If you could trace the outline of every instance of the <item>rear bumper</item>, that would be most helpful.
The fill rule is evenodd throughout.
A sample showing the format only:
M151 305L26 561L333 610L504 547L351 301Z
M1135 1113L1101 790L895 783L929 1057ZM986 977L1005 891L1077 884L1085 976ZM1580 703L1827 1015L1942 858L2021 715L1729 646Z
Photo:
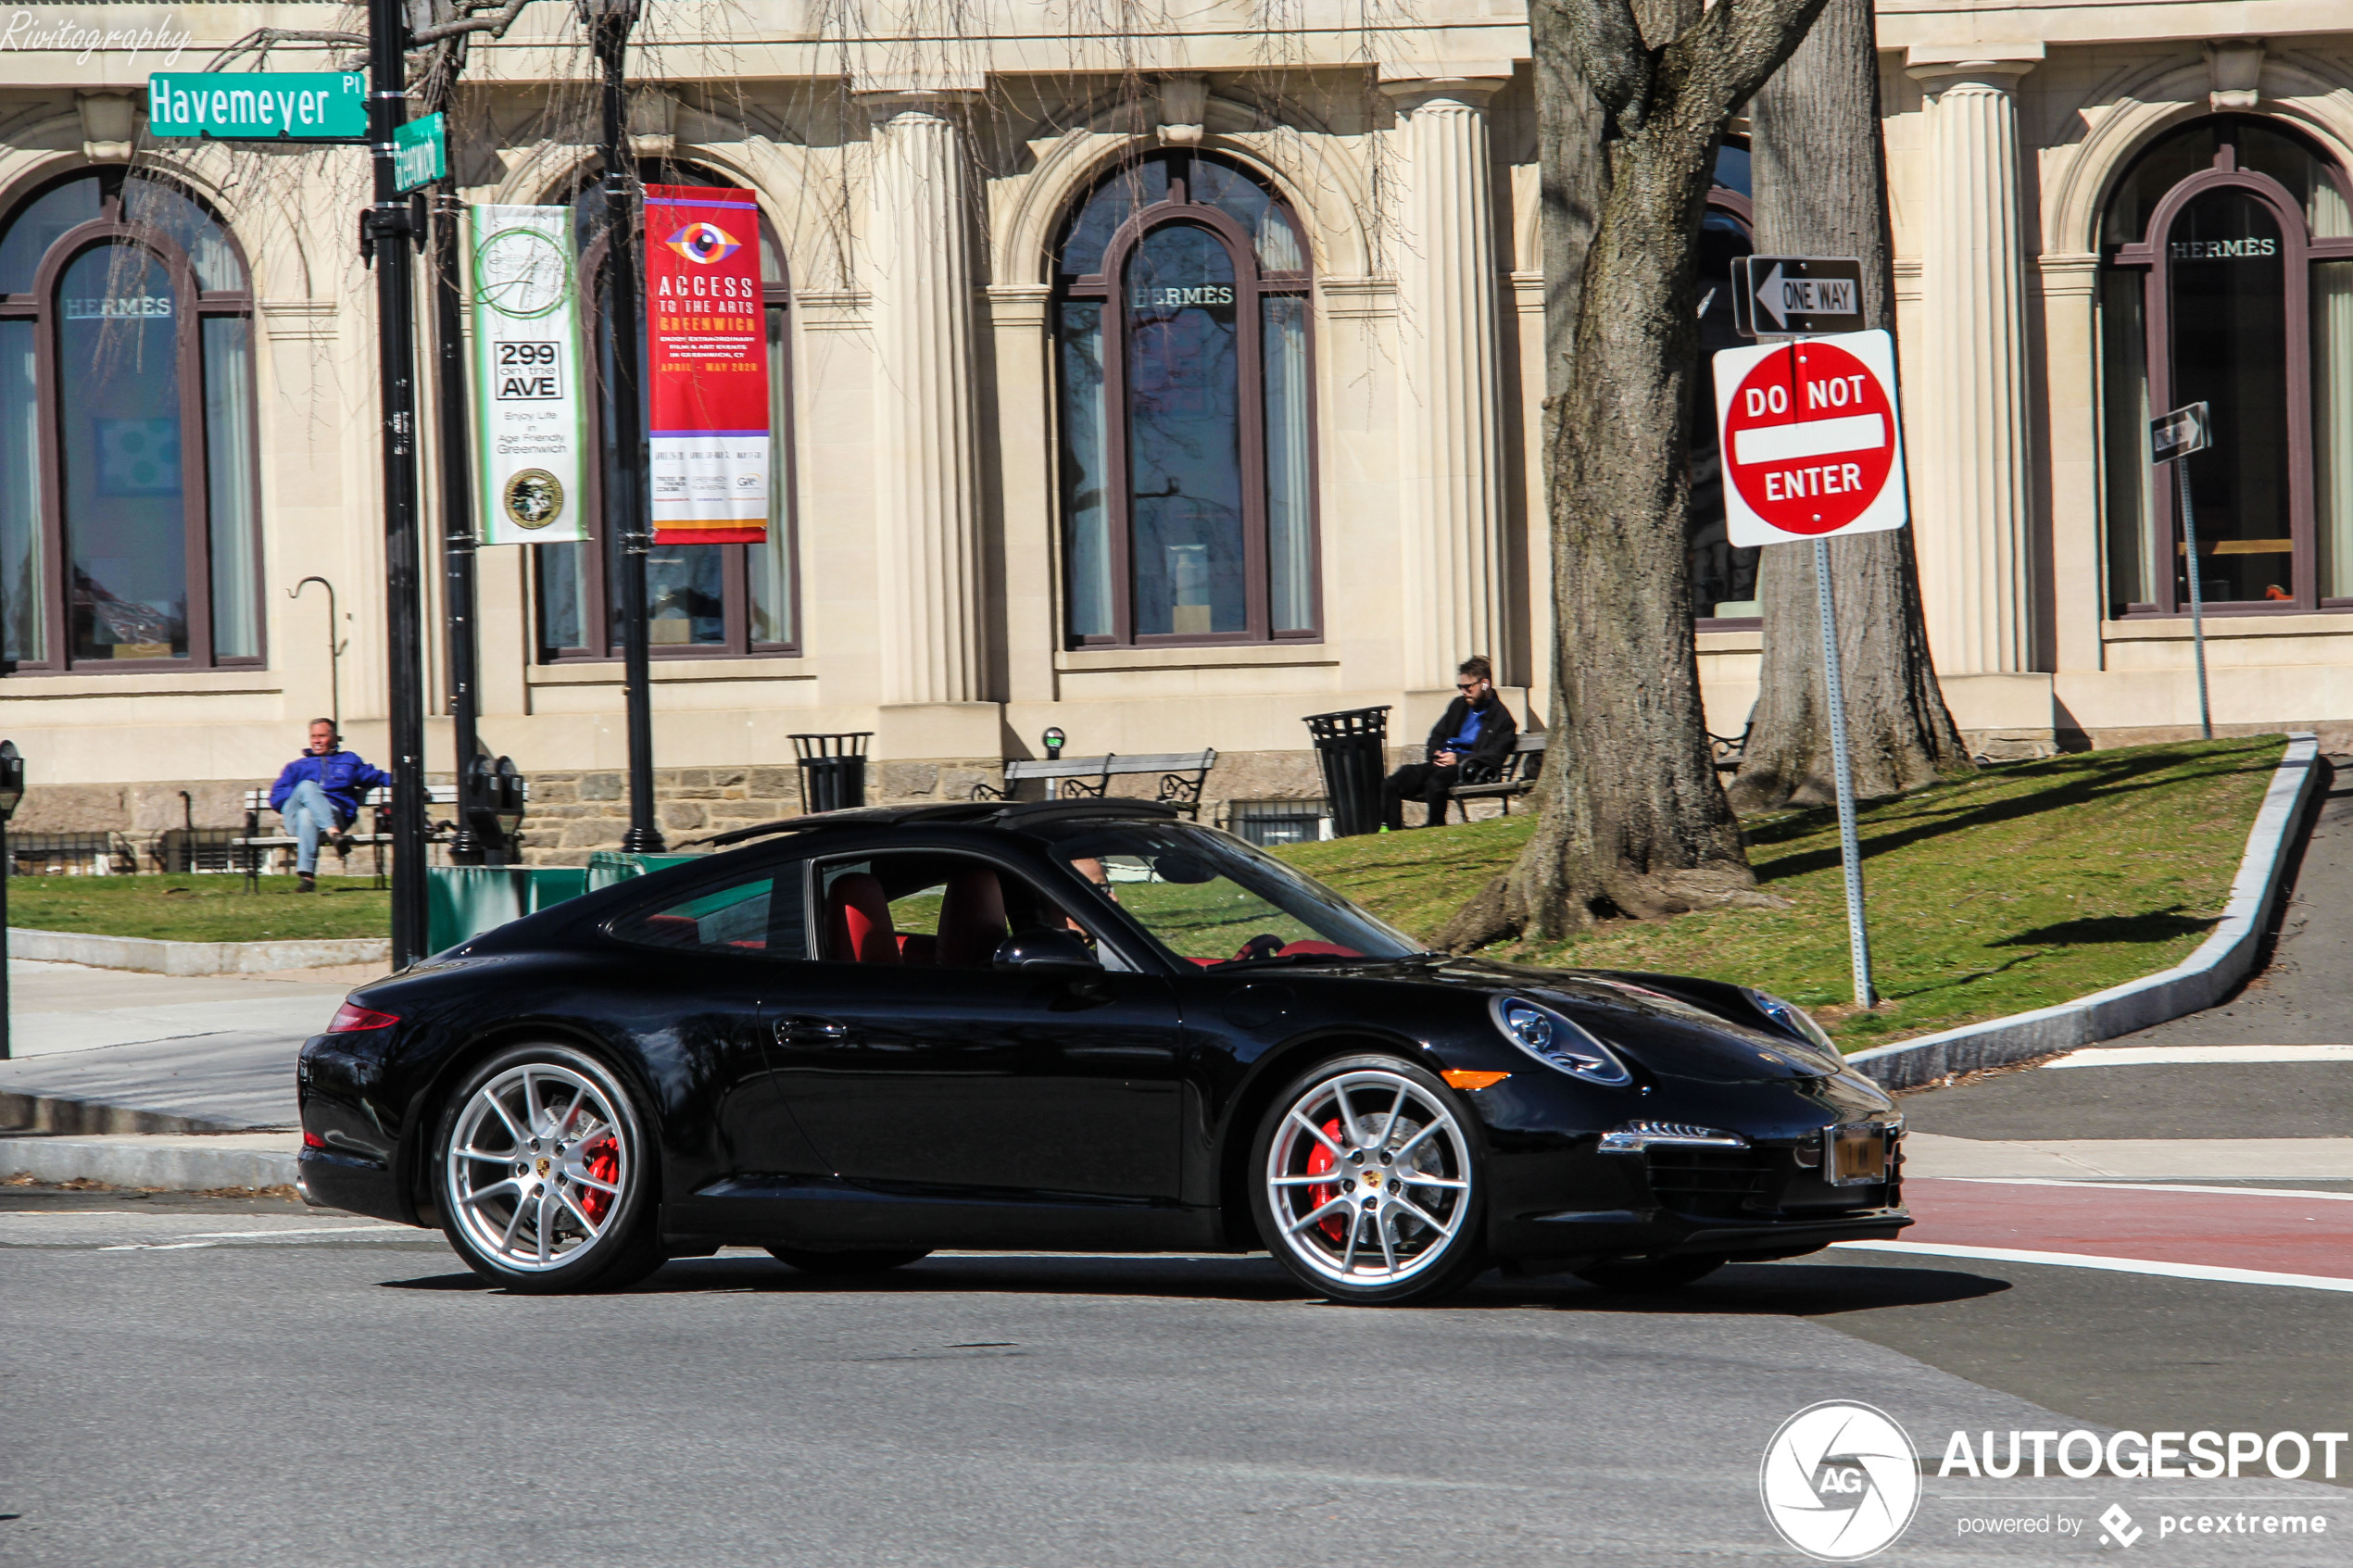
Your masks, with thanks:
M298 1160L298 1185L306 1202L407 1224L420 1223L393 1173L381 1164L311 1148L304 1148Z

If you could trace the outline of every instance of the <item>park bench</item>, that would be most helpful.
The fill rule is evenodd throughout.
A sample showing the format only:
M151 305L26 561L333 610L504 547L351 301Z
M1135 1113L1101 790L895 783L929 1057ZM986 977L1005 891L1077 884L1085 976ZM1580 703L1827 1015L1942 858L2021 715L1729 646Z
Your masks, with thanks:
M1461 781L1449 791L1450 801L1463 805L1464 821L1468 821L1467 800L1493 797L1508 816L1512 798L1529 793L1536 784L1548 743L1549 732L1520 733L1511 752L1499 764L1465 763ZM1753 719L1736 737L1708 734L1713 763L1719 775L1738 771L1753 727Z
M266 872L275 875L282 859L299 846L291 834L262 833L262 814L271 811L268 788L247 790L245 798L245 832L229 841L235 868L251 879ZM387 786L376 786L361 795L361 817L354 820L355 829L365 819L371 830L345 834L352 847L367 845L375 847L375 874L382 877L384 847L390 844L393 836L387 818L390 797ZM428 784L426 791L427 806L455 806L458 797L455 784ZM347 850L333 836L322 843L322 848L332 848L347 872ZM433 828L429 836L441 837L440 828Z
M1045 781L1050 798L1104 797L1113 776L1162 774L1154 798L1198 820L1206 778L1217 757L1213 747L1198 753L1106 755L1091 757L1063 757L1045 759L1007 759L1001 789L984 783L975 785L972 798L1011 800L1026 780Z

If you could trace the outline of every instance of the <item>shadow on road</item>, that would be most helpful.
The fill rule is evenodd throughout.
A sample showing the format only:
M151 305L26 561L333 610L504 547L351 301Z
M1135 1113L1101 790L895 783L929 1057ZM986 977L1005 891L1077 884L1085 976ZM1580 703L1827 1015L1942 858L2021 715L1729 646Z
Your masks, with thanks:
M819 1297L972 1294L1069 1295L1323 1304L1265 1258L1206 1259L934 1257L894 1272L855 1278L802 1273L776 1261L746 1256L674 1261L626 1294L638 1297L732 1292ZM1820 1316L1967 1300L2008 1291L2009 1282L1953 1270L1872 1266L1750 1264L1730 1266L1693 1285L1665 1292L1604 1291L1567 1275L1520 1279L1490 1273L1435 1306L1449 1310L1534 1309L1654 1314ZM384 1289L506 1294L468 1272L383 1282Z

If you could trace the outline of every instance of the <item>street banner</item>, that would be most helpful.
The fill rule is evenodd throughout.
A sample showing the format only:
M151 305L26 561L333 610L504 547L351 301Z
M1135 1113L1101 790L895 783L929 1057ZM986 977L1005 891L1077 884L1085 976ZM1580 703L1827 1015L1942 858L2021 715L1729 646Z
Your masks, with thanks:
M466 250L472 288L472 392L478 432L476 460L483 545L533 544L584 541L585 425L576 267L568 207L470 206Z
M756 207L749 192L739 189L649 185L645 188L646 270L651 522L656 544L757 543L764 541L769 501L770 400Z

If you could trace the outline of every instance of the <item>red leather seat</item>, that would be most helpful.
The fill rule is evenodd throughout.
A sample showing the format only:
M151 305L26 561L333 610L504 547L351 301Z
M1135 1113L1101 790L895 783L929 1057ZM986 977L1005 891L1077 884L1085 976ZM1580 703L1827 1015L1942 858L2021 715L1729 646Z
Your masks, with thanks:
M937 961L941 966L973 967L988 965L1007 935L1007 922L1001 886L995 872L977 867L953 872L948 882L939 916Z
M870 873L853 873L836 878L826 892L827 957L833 960L895 965L900 962L900 949L882 884Z

